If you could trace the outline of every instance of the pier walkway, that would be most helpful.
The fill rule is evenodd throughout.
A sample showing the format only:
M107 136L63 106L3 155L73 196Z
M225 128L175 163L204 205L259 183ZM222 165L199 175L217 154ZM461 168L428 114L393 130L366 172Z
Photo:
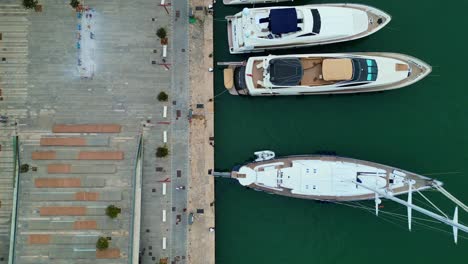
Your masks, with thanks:
M215 264L215 211L214 178L207 173L214 170L214 147L215 143L214 132L214 117L213 72L208 70L213 67L213 17L206 8L213 2L209 0L191 0L191 6L198 21L190 25L190 86L191 95L190 108L192 112L190 124L190 159L191 168L188 211L194 214L194 223L189 226L188 247L189 263L200 264Z

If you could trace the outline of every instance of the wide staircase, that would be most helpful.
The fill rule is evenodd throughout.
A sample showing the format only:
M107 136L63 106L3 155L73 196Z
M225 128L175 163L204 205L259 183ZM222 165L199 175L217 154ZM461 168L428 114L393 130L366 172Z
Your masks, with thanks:
M13 138L16 134L16 120L24 115L26 111L18 109L24 108L27 96L28 45L28 28L29 24L27 16L28 12L21 6L15 3L20 3L20 1L1 0L0 3L0 115L9 117L5 123L0 123L0 264L8 262L10 239L11 222L13 202L13 193L15 181L14 172L14 145Z

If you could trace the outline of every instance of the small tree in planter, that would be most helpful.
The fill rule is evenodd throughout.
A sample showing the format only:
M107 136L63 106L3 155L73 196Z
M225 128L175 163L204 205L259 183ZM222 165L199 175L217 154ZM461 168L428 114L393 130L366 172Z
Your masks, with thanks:
M117 217L120 212L121 214L121 208L117 207L113 205L109 205L106 209L106 215L113 219Z
M75 10L80 4L79 0L71 0L70 2L70 6L72 6Z
M162 27L157 30L156 34L161 40L161 44L163 45L167 45L168 41L167 36L167 32L165 28L163 27Z
M103 237L99 237L96 243L96 248L99 250L104 250L108 248L109 247L109 243L107 239L108 238Z
M23 0L23 7L27 9L32 9L36 8L36 7L38 4L38 0Z
M166 102L168 99L168 95L164 92L160 92L158 95L158 101Z
M164 157L168 156L169 152L169 148L168 150L167 146L162 146L164 147L158 147L156 153L156 157L160 158L164 158Z
M20 171L21 173L25 173L29 171L29 164L22 164L20 167Z

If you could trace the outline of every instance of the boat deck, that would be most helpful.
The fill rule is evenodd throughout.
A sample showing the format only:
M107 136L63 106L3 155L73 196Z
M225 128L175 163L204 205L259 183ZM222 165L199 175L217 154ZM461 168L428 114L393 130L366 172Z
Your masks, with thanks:
M299 159L304 160L312 160L331 161L351 163L355 163L380 169L385 170L387 180L389 179L389 175L395 170L405 173L407 178L415 181L412 188L419 190L431 187L429 183L431 180L420 175L393 167L372 162L336 156L310 155L305 156L292 156L277 158L273 160L251 163L244 165L252 169L259 166L269 164L273 162L280 162L285 163L280 167L283 168L292 167L292 162ZM254 183L248 186L248 187L275 194L297 198L330 201L345 201L368 200L375 198L374 194L359 195L351 196L328 196L306 195L293 194L290 189L282 188L282 190L263 186ZM403 194L408 192L409 187L405 184L403 187L391 189L395 195ZM280 169L278 166L276 169Z

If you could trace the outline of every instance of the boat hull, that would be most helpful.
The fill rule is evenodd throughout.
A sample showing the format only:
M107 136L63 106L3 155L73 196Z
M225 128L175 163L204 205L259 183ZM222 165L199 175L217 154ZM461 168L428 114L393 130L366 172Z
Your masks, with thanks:
M378 31L387 25L391 20L391 16L384 12L376 8L370 6L358 4L322 4L318 5L310 5L302 6L310 9L324 7L342 9L347 9L358 10L366 13L369 19L368 29L363 31L352 34L342 35L331 38L327 38L321 39L314 36L308 37L302 37L276 43L269 41L264 43L260 42L246 45L239 44L238 38L242 33L243 26L239 25L242 16L242 12L235 15L226 17L227 23L229 50L231 54L237 54L259 52L263 52L268 50L277 49L297 48L304 47L323 45L348 41L366 37ZM275 9L288 8L290 7L271 7L262 9ZM376 22L380 20L380 24ZM328 25L322 25L326 27Z
M295 193L293 189L286 188L281 186L274 187L265 185L258 182L254 182L247 184L242 184L242 173L248 170L259 170L263 167L265 168L271 164L276 164L276 166L281 163L290 165L294 162L303 162L317 161L334 164L335 163L356 165L365 168L372 168L384 172L379 177L388 176L398 172L399 175L405 175L405 182L393 188L390 184L386 189L395 195L400 195L408 193L409 187L406 181L412 180L413 190L421 191L433 187L434 184L441 186L442 183L421 175L399 169L394 167L372 162L336 156L320 155L305 155L303 156L290 156L282 157L267 161L247 163L242 166L238 166L232 170L232 177L238 180L242 185L259 191L263 191L272 194L280 195L289 197L314 200L336 202L345 202L375 199L375 193L370 192L353 195L344 195L339 193L335 194L321 195ZM352 188L358 188L353 186Z
M239 67L244 67L245 76L236 75L232 75L234 86L229 92L234 95L238 94L254 96L303 95L347 94L384 91L396 89L411 85L426 77L432 70L431 66L421 60L411 56L397 53L373 52L363 52L359 53L333 54L310 54L271 56L251 57L246 63L240 64L246 66L230 66L233 71L239 73ZM344 82L340 82L324 85L299 86L274 88L256 87L259 81L263 82L264 75L256 69L256 62L260 63L263 59L277 59L280 58L317 58L321 59L328 58L372 59L380 60L382 70L378 70L381 77L377 82L369 82L361 86L348 85ZM406 70L400 74L395 68L398 63L405 64ZM404 77L397 79L393 79L389 77L392 74L398 74Z

